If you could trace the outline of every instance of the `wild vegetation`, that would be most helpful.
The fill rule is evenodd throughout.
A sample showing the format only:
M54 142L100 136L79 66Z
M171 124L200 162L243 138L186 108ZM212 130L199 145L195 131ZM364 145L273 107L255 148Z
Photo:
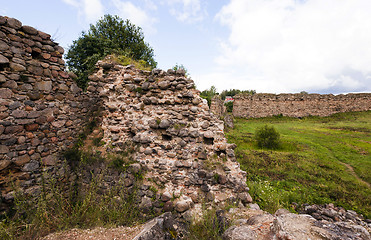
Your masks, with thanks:
M101 145L101 137L91 139L93 130L97 128L97 116L94 116L93 120L88 123L73 147L64 153L65 161L64 169L71 169L71 172L67 170L61 175L52 175L46 171L42 173L41 191L36 199L14 188L15 194L13 207L7 214L0 216L0 239L37 239L50 233L75 228L89 228L101 226L109 227L118 226L132 226L150 219L155 216L154 212L144 212L139 208L137 192L143 178L142 172L136 173L133 187L129 188L122 187L123 183L107 189L103 180L105 172L112 171L125 172L131 162L130 155L134 149L128 145L126 152L108 155L104 158L97 152L92 151L90 144L97 146ZM83 173L96 163L105 163L107 167L101 174L96 174L90 170L90 180L88 184L83 184L86 180Z
M237 144L236 155L238 160L241 164L241 168L247 172L248 184L253 199L264 209L272 213L279 208L285 208L294 210L296 204L308 203L312 204L333 203L347 209L351 209L363 214L366 218L371 218L371 176L370 172L371 166L371 111L366 112L336 114L329 117L306 117L301 119L279 116L257 119L236 119L235 128L226 134L229 142ZM272 125L279 133L281 137L280 144L276 150L268 149L261 149L254 137L254 132L267 124Z
M137 27L128 20L123 20L117 16L106 15L94 25L90 25L88 32L82 32L80 37L73 42L66 55L67 64L70 71L73 71L77 76L76 82L80 88L86 88L89 74L94 70L95 63L109 55L114 54L118 56L123 56L134 60L149 68L153 68L158 65L154 59L154 51L144 40L144 35L140 27Z

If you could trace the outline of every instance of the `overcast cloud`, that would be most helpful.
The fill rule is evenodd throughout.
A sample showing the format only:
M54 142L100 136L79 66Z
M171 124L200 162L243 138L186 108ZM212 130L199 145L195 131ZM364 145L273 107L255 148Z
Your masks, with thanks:
M308 0L304 1L292 0L231 0L217 15L215 19L231 30L228 39L220 43L220 53L216 60L215 72L198 76L202 81L213 82L219 88L224 89L225 81L229 82L237 88L252 89L268 92L299 92L303 90L311 92L346 92L371 91L371 0Z
M100 18L101 18L104 13L104 8L100 0L63 0L64 2L77 8L79 13L80 17L83 17L86 22L94 22Z
M128 1L113 0L113 2L118 11L118 15L131 20L134 24L143 28L144 32L148 34L154 34L156 31L155 24L158 20L154 17L150 16L145 9L135 5L132 2ZM156 10L156 7L149 1L145 1L146 5L148 4L148 9L152 10Z
M191 23L198 22L203 20L206 13L204 9L202 8L200 0L167 0L166 2L170 8L170 12L178 21Z

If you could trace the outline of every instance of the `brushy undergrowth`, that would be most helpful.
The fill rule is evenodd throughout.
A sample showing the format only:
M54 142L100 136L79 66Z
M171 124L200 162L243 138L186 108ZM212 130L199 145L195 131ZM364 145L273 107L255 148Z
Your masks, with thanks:
M327 117L307 117L300 119L280 116L257 119L236 119L234 128L226 134L229 142L237 144L236 152L237 160L241 163L241 168L247 172L248 185L253 199L264 209L272 213L279 208L285 208L294 210L295 203L300 204L307 203L314 204L333 203L339 206L362 213L366 218L371 218L371 176L370 172L371 166L371 111L354 113L342 113ZM257 145L254 136L254 131L268 124L274 126L281 135L280 145L277 150L260 149Z
M225 221L225 218L218 217L218 214L221 214L223 210L218 211L214 208L207 209L203 209L202 218L197 220L194 219L191 223L189 229L189 234L186 239L191 240L211 240L209 239L218 240L222 240L222 235L229 226L230 228L230 223Z
M15 194L13 208L5 214L0 216L0 239L37 239L50 233L75 228L89 228L101 226L129 226L144 222L154 216L153 212L143 213L139 208L139 201L137 191L143 177L142 170L133 175L135 179L133 187L125 188L123 183L117 183L113 186L107 186L107 182L103 179L108 171L117 171L118 173L126 171L132 162L131 155L136 147L132 145L126 146L126 150L120 153L107 155L103 157L99 154L82 151L87 137L97 126L97 120L92 120L86 126L71 149L67 150L63 155L65 159L64 174L59 175L54 173L42 172L37 197L31 197L20 191L14 187ZM99 174L94 172L94 165L99 165ZM101 164L107 165L104 170Z
M38 198L31 198L21 193L16 194L12 211L0 220L0 239L36 239L49 233L74 228L86 228L100 226L129 226L143 222L153 216L150 215L144 216L138 207L136 188L128 189L121 187L116 187L106 190L101 188L102 181L101 176L94 176L89 184L88 188L81 191L77 183L73 181L68 185L51 177L44 177L41 192Z

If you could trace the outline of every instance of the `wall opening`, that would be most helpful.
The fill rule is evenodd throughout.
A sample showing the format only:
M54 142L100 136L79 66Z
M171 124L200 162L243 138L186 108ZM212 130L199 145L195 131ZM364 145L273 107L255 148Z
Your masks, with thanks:
M5 71L8 67L9 69L9 63L0 63L0 71Z
M32 51L31 55L33 59L42 59L41 53L40 53L36 51Z
M162 139L166 141L171 141L172 140L172 136L167 134L162 134Z
M212 145L213 145L214 138L208 138L204 137L203 139L205 144Z

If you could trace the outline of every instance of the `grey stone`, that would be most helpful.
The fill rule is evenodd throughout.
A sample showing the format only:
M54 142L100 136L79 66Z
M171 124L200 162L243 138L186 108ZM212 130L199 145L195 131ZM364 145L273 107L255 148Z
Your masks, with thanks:
M25 51L21 48L13 46L11 46L10 49L11 50L13 54L20 55L24 55L25 53Z
M139 208L143 210L146 214L147 213L151 210L152 206L152 200L146 196L145 195L142 199L141 204L140 202Z
M173 211L174 207L174 205L172 201L168 201L164 203L163 210L165 212L169 212Z
M40 75L39 76L43 75L44 70L43 69L42 67L39 67L31 65L29 66L28 66L27 70L32 73L36 75Z
M124 74L123 78L124 76L124 79L122 80L127 81L128 80L132 80L132 76L129 74Z
M167 191L165 192L161 195L161 200L165 202L169 201L170 199L171 201L172 195L168 192Z
M248 203L249 208L255 210L260 210L260 208L258 204L254 203L250 203L249 205Z
M3 99L7 99L12 97L13 93L10 89L6 88L0 88L0 98Z
M17 166L21 166L27 163L31 160L29 156L29 155L26 154L15 158L14 158L13 162L14 160L14 162Z
M9 105L9 109L13 110L18 108L22 106L22 104L18 101L17 101L13 102L13 103Z
M165 119L161 120L161 121L159 125L160 128L165 129L169 128L170 126L170 121L166 119Z
M54 155L50 155L42 159L42 163L47 166L55 166L58 160L58 157Z
M3 51L7 51L5 50L9 49L9 47L4 41L0 40L0 50Z
M142 89L146 91L150 89L150 83L148 82L144 82L141 87L142 87Z
M12 28L17 29L21 28L22 27L22 23L18 20L13 18L8 18L7 21L7 25Z
M19 63L10 62L10 63L9 65L12 70L16 72L21 72L26 70L26 69L23 65L17 64Z
M0 83L2 83L6 82L6 77L4 75L0 74Z
M4 56L1 54L0 55L0 64L5 64L9 63L9 59Z
M148 121L148 125L152 128L157 129L159 126L158 122L160 121L156 119L152 119Z
M58 120L60 121L56 121L52 122L52 126L57 127L55 128L60 128L64 126L66 122L66 120Z
M252 202L252 198L249 193L245 192L240 193L238 194L238 198L245 204L251 203Z
M134 84L127 84L126 87L128 91L134 91L136 89L136 85Z
M22 30L26 33L31 34L29 35L34 35L38 34L38 31L34 28L30 26L24 25L23 27L22 25Z
M224 232L223 236L223 240L257 240L258 238L258 237L257 233L248 226L244 225L240 226L233 226L229 228Z
M134 163L130 165L130 171L135 174L139 173L140 172L142 168L140 164L138 163Z
M213 139L214 137L214 136L213 132L209 131L207 131L202 135L206 138Z
M52 90L52 82L50 81L39 81L41 82L36 82L35 85L36 89L42 91L46 91L48 92Z
M170 82L168 81L162 81L158 83L159 88L163 90L167 89L170 85Z
M39 162L36 161L32 161L24 165L24 168L23 166L22 171L27 172L31 172L36 171L39 167L39 165L40 167Z
M10 114L16 118L25 118L27 116L27 112L22 110L15 110Z
M283 208L279 209L275 212L275 214L273 215L278 216L279 216L290 213L290 211L286 209L281 209Z
M0 171L6 168L10 165L11 161L9 160L0 160Z
M59 86L59 90L62 91L66 92L67 91L69 90L68 86L65 84L60 84Z
M178 201L175 205L175 207L176 211L181 213L184 212L190 208L190 205L189 201L183 200Z

